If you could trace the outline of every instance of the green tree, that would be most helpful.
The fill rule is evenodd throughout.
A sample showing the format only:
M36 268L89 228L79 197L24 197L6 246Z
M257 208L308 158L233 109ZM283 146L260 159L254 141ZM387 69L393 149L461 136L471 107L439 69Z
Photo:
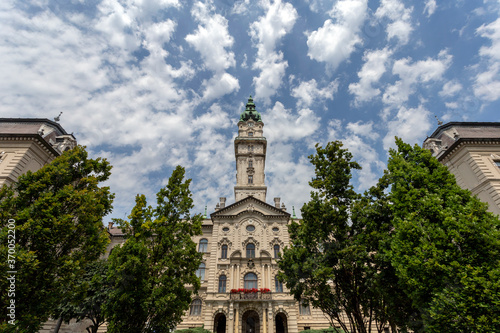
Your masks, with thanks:
M105 322L105 318L102 308L108 301L110 292L112 291L111 287L107 280L108 270L108 264L106 260L101 259L90 263L85 267L85 273L77 280L75 284L71 286L72 290L67 293L69 298L62 302L56 311L56 316L67 322L74 318L78 322L87 319L93 323L86 328L89 333L97 333L98 328Z
M291 248L285 248L282 257L278 264L282 272L278 275L286 284L296 299L310 303L315 307L319 308L329 316L333 327L336 322L345 332L370 332L373 324L380 332L386 323L394 321L391 316L395 311L382 310L391 304L384 301L384 295L379 288L382 283L380 276L394 274L386 269L387 260L377 254L380 244L386 240L390 226L390 218L384 214L388 210L387 204L379 206L381 201L376 199L384 196L382 187L376 188L362 197L354 191L350 182L352 177L351 171L361 167L352 160L352 156L338 141L329 143L325 148L316 146L316 154L309 157L315 168L315 178L309 183L314 190L311 194L311 200L302 207L302 219L300 223L292 222L289 228L291 241ZM349 322L344 321L344 314Z
M147 206L145 195L137 195L136 204L129 217L130 221L117 221L128 237L123 245L114 249L109 257L110 267L108 278L113 287L109 302L105 306L105 312L109 323L107 332L127 332L131 333L148 332L170 332L181 319L182 314L189 308L192 294L200 288L200 281L195 273L201 261L202 254L198 252L192 237L201 233L201 223L202 219L201 215L190 216L190 210L194 207L189 188L190 179L184 180L185 170L179 165L173 172L166 187L160 190L157 196L157 208ZM186 289L186 285L192 286Z
M0 327L1 331L36 332L49 316L59 302L64 297L64 293L82 270L86 263L97 259L104 251L109 240L102 223L102 217L111 211L113 196L107 187L100 187L98 184L108 179L111 167L105 159L89 159L84 147L78 146L72 150L66 152L36 172L30 172L19 177L17 183L12 187L3 187L0 191L0 257L7 258L8 219L15 219L15 263L13 267L3 258L0 263L0 287L2 291L7 290L7 272L15 269L16 284L15 298L16 312L16 327L6 322L6 316L0 317ZM0 298L0 306L5 310L10 299L7 293L2 292Z
M430 152L416 145L413 147L397 139L397 150L391 150L386 177L391 185L390 196L394 228L388 254L401 284L415 307L419 309L422 315L422 326L413 328L417 331L434 332L500 332L500 227L500 223L497 217L487 211L487 205L481 202L468 191L460 188L456 183L454 176L432 156Z

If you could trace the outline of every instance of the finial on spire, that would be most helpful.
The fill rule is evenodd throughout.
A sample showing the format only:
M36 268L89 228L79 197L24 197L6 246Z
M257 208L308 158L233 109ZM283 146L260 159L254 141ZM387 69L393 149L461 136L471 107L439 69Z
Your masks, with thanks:
M293 219L297 218L295 213L295 209L293 205L292 207L292 212L293 210L292 218L295 218Z
M208 218L207 217L207 204L205 207L205 212L203 216L204 219Z
M435 115L435 117L438 123L438 126L440 126L444 123Z
M61 116L63 112L59 112L61 113L56 117L55 116L54 121L58 122L59 120L60 122L60 116Z

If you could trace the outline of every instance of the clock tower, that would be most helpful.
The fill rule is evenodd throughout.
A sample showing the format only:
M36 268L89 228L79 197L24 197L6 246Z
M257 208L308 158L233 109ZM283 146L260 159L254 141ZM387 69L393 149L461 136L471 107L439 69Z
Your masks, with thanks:
M246 105L245 111L241 114L238 124L238 135L234 141L236 164L236 186L234 187L235 197L235 201L237 202L247 197L252 196L262 201L266 201L267 186L265 184L265 172L264 174L267 144L267 140L263 135L263 128L264 124L262 121L261 116L257 111L255 105L251 96L250 96Z

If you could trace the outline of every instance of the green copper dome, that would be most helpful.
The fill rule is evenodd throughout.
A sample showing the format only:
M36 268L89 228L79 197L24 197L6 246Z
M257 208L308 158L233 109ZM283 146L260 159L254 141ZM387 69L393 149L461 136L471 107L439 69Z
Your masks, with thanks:
M261 122L262 121L261 116L256 110L255 105L253 101L251 94L246 105L246 107L245 111L241 114L240 121L246 121L250 119Z

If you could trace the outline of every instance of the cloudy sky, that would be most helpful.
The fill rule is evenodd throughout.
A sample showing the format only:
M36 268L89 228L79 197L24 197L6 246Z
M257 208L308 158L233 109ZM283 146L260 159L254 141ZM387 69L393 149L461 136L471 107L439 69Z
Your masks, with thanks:
M364 168L355 175L355 188L361 192L375 183L385 168L388 149L394 145L394 137L399 136L407 142L419 144L438 127L436 117L443 121L500 121L500 0L337 0L211 0L1 0L0 7L0 117L35 117L52 119L63 111L60 123L89 149L92 155L106 157L114 166L109 185L116 196L112 217L124 218L130 213L136 193L146 193L150 203L155 203L155 193L164 185L176 164L186 167L196 205L195 212L202 212L206 204L211 213L219 197L228 197L228 204L234 202L235 167L233 141L239 116L249 95L253 95L264 122L264 133L268 140L266 175L269 204L273 197L281 197L289 209L295 205L297 212L309 196L308 182L314 173L306 157L314 151L315 144L341 139Z

